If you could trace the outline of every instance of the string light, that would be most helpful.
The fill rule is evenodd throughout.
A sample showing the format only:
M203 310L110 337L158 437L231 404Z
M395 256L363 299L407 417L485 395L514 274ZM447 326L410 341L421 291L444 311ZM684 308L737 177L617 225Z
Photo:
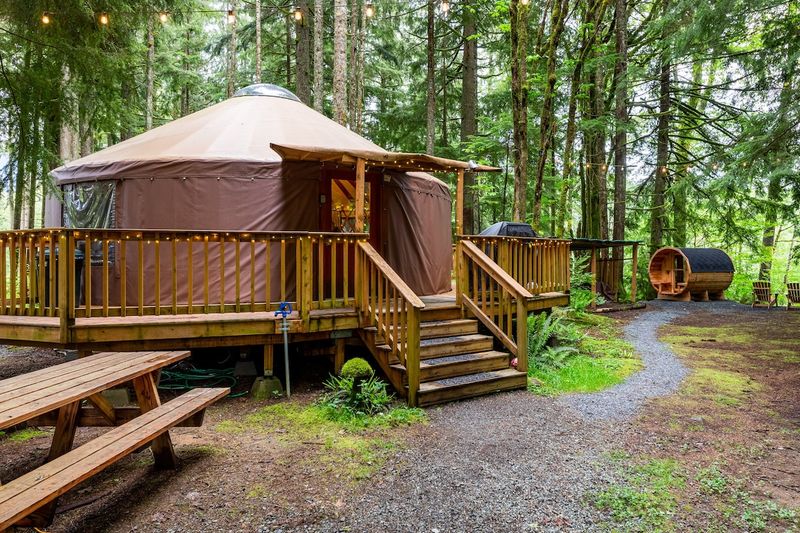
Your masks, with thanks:
M365 14L367 18L370 18L374 16L375 12L375 10L374 5L370 2L369 2L365 4Z
M520 4L524 6L526 6L528 5L530 0L520 0Z
M719 166L716 162L712 164L712 170L716 170L715 171L719 168Z
M441 0L441 10L444 14L448 13L450 9L450 5L449 0Z
M232 24L234 23L236 19L236 15L234 10L230 8L227 12L227 20L228 24Z
M42 24L46 25L50 24L51 20L51 16L49 12L45 11L42 15L41 20Z
M159 15L159 19L161 23L166 23L168 20L168 13L166 12L161 12Z
M104 26L109 24L109 17L107 13L106 12L102 12L99 16L99 23Z
M296 6L294 11L294 15L295 21L300 22L302 22L303 18L303 12L300 6Z

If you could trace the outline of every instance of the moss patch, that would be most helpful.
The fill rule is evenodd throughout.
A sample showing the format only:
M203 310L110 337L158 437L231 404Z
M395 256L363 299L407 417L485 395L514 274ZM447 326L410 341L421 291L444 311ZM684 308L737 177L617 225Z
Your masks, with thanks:
M391 428L423 421L426 417L423 410L398 407L384 414L370 417L365 416L333 417L328 407L317 405L301 405L289 401L261 408L240 420L226 420L216 424L216 430L225 433L238 433L255 432L272 434L279 444L289 447L304 445L310 446L314 450L304 460L316 463L334 475L343 475L353 480L368 478L381 467L392 451L396 450L400 444L391 434Z
M26 428L13 432L5 434L5 440L12 442L25 442L35 438L49 435L48 432L36 428L30 427L31 428Z

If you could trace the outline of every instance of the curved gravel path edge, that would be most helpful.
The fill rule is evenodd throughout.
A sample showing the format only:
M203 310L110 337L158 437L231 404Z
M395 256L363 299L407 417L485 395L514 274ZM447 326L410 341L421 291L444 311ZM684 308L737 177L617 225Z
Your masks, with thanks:
M650 310L638 316L630 323L624 327L624 337L627 342L631 343L642 361L644 368L631 376L625 381L607 390L590 394L576 394L562 397L560 401L576 410L586 418L594 420L617 420L629 418L637 412L648 399L671 394L677 390L684 377L688 374L688 370L668 345L656 338L660 327L687 313L685 306L679 306L672 302L667 303L654 301L647 304Z

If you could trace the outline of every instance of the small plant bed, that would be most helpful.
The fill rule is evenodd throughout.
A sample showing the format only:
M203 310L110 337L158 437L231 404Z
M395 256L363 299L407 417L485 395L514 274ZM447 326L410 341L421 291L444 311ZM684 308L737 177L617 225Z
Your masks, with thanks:
M539 314L529 318L529 389L536 394L552 396L567 393L587 393L602 390L622 382L630 375L641 368L641 364L630 344L623 340L620 325L615 319L572 309L555 309L551 315Z
M695 311L660 329L661 340L667 342L691 371L676 394L652 401L636 421L636 431L627 434L624 453L614 454L619 481L595 495L594 505L610 514L610 528L627 531L800 531L800 459L798 441L800 375L796 335L800 328L800 315L757 313L744 308L723 313ZM670 465L672 481L666 487L661 476L642 468L649 464Z

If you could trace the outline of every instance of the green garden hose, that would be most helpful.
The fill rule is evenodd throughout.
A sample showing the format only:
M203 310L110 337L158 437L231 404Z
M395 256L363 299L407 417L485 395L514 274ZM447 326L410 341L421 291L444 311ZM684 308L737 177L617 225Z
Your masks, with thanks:
M201 385L209 387L225 386L234 389L238 383L238 379L234 376L232 368L220 369L199 369L192 366L185 370L162 370L161 377L158 388L164 390L169 390L180 391L193 389ZM247 395L247 391L243 391L235 394L230 394L229 397L239 397Z

